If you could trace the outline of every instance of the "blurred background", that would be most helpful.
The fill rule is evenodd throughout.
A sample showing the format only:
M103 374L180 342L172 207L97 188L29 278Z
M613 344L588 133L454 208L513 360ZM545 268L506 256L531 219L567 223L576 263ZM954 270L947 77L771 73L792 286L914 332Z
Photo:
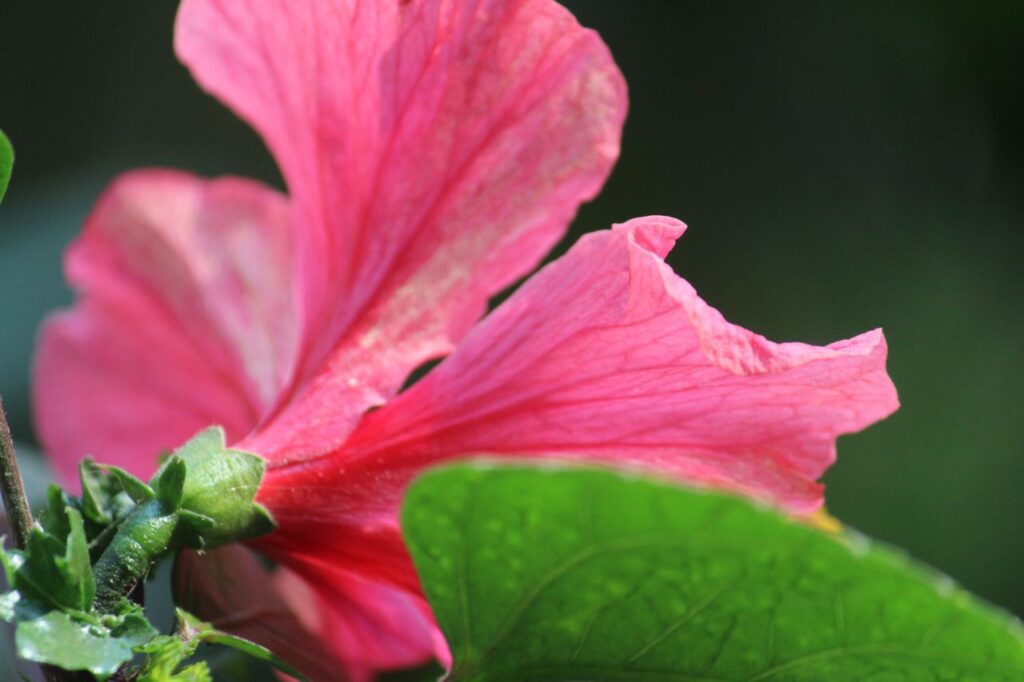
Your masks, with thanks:
M1024 316L1021 281L1024 229L1024 10L1023 2L691 2L680 0L578 0L565 3L608 42L630 85L632 106L620 162L602 197L583 209L562 249L581 233L638 215L676 215L691 226L669 261L726 317L773 339L824 343L883 326L890 344L890 369L904 405L895 416L859 435L840 440L839 462L827 475L829 509L843 521L875 537L900 545L991 601L1024 616ZM170 49L175 0L1 0L0 5L0 124L16 146L17 164L7 200L0 210L0 388L19 444L33 445L27 374L36 326L47 311L70 302L60 271L61 250L76 232L92 201L115 173L138 166L173 165L208 174L241 174L280 184L274 165L256 135L195 86Z

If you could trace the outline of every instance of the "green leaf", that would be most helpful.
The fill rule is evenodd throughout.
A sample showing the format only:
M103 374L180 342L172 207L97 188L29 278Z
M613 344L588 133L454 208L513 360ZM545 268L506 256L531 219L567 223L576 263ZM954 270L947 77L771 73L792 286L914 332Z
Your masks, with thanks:
M282 672L300 681L306 679L300 672L266 648L252 641L217 630L204 634L201 638L204 643L225 646L241 652L253 658L266 662Z
M68 670L87 670L101 680L112 675L135 655L132 650L155 636L156 632L140 614L131 614L123 618L113 627L109 628L78 621L62 611L51 611L38 618L19 623L16 631L15 638L18 655L28 660L55 665Z
M152 668L141 672L137 682L214 682L208 664L203 660L179 671L169 672L163 668Z
M24 561L17 571L13 587L20 592L24 598L48 604L59 609L74 610L82 610L82 597L85 589L81 582L81 575L75 576L75 570L80 564L69 562L69 548L59 539L36 527L30 531L27 546L24 552Z
M10 142L1 129L0 131L0 201L2 201L9 183L14 162L14 152Z
M64 574L67 584L73 591L77 604L74 609L86 612L91 606L95 592L95 584L93 575L88 543L85 532L82 518L78 511L69 508L67 512L70 529L66 542L66 548L64 556L56 559L57 564Z
M110 631L110 636L118 638L136 650L137 650L159 634L146 618L143 609L133 604L128 611L117 618Z
M195 653L198 643L184 640L180 637L169 635L159 635L135 650L147 656L139 676L140 682L166 682L170 680L176 680L175 673L184 661Z
M36 526L30 532L27 546L23 554L23 560L14 572L12 587L22 593L22 598L51 605L60 609L83 612L89 609L94 595L95 587L88 546L80 513L72 507L65 507L65 515L68 532L64 542Z
M10 590L0 596L0 618L10 623L15 623L36 618L51 610L48 604L40 599L32 598L22 591L16 590ZM13 552L0 552L0 555L4 556L5 569L12 558L21 558ZM14 562L15 567L19 564Z
M6 545L7 536L0 536L0 562L2 565L6 582L9 586L13 586L16 576L17 569L23 562L23 553L17 550L12 550L6 551L2 549Z
M47 506L39 515L39 522L44 530L55 537L66 537L70 530L67 519L66 509L70 506L70 499L62 489L56 485L50 485L47 490Z
M545 469L478 464L453 466L426 474L411 487L403 508L404 533L427 595L456 660L450 680L959 680L1024 680L1024 632L1019 621L969 596L946 579L892 551L852 534L830 535L743 500L595 470Z

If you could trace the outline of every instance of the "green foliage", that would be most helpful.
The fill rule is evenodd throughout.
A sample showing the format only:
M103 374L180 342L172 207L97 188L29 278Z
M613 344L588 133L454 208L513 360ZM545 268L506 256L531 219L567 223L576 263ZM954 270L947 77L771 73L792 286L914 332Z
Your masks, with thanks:
M94 623L79 619L66 612L54 610L36 618L19 623L16 632L16 646L18 654L26 659L58 666L68 670L86 670L102 681L114 674L122 666L133 658L136 648L153 638L157 633L138 609L120 617L104 619L104 623Z
M94 608L96 585L90 551L90 540L81 509L94 518L116 519L123 514L123 510L113 511L120 503L112 487L100 478L91 462L82 465L83 495L80 499L71 498L55 487L51 488L44 523L33 528L24 551L12 550L2 554L8 582L12 590L0 598L0 618L16 624L15 641L18 655L25 659L73 670L88 671L100 680L105 680L134 657L136 648L153 638L157 633L144 616L141 608L126 601L114 612L98 612ZM106 535L106 528L93 524L93 541Z
M50 608L66 610L72 612L83 612L89 610L95 591L95 587L86 538L81 516L76 509L68 507L64 510L67 532L63 537L56 536L37 526L31 529L25 552L11 552L5 564L9 584L24 597L38 605L40 610Z
M298 671L277 657L264 647L244 639L220 631L181 609L176 610L178 625L176 636L163 636L155 638L140 650L150 655L140 673L138 682L212 682L212 677L206 664L201 662L178 670L185 660L191 657L201 643L224 645L266 662L299 680L305 679Z
M14 159L14 152L9 140L1 129L0 131L0 201L2 201L10 180Z
M1024 680L1024 637L1020 623L967 595L940 576L854 534L830 535L743 500L595 470L459 465L425 474L409 491L403 511L404 531L427 595L456 659L450 680L820 680L824 679L985 680Z
M64 557L55 557L55 562L60 569L65 582L74 590L73 597L79 610L86 610L90 608L95 592L95 586L87 541L81 516L75 509L68 509L67 514L69 522L70 531L66 538L66 547Z
M263 461L251 454L226 450L222 429L210 429L199 434L166 461L148 485L122 470L85 460L80 467L82 495L74 498L52 485L38 523L30 532L25 549L0 553L11 591L0 597L0 618L16 624L15 639L20 657L74 671L87 671L102 681L129 663L137 653L147 656L138 678L144 682L212 682L206 663L184 664L201 642L234 648L299 677L295 671L260 645L227 634L180 611L178 635L161 637L144 616L141 606L130 602L130 594L157 561L184 546L202 547L236 540L273 527L268 512L252 501L263 474Z
M292 666L281 659L265 647L251 641L222 631L178 608L179 631L183 632L193 641L225 646L241 652L255 659L268 663L279 670L299 680L305 680L304 676Z

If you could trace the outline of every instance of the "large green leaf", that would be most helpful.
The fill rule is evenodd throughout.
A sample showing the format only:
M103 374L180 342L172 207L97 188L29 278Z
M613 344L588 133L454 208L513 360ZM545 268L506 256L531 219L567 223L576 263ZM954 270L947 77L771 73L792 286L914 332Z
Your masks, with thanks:
M9 182L14 161L14 154L13 149L8 139L4 133L0 130L0 201L2 201Z
M427 595L456 659L450 680L1024 680L1024 635L1019 621L968 596L946 579L854 534L832 536L742 500L598 470L511 467L479 464L454 466L428 473L412 486L403 509L404 531Z

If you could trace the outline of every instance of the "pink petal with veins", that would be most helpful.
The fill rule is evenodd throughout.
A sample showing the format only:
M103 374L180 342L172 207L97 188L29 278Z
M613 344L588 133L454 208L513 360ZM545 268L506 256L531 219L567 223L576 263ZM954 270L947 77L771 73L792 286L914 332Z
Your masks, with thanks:
M388 535L405 485L421 470L440 461L483 454L603 462L662 473L688 483L735 490L806 514L819 508L823 490L816 480L834 460L837 436L855 432L890 414L898 405L895 390L885 370L886 345L879 330L823 347L794 343L777 344L729 323L661 260L685 227L671 218L645 218L586 236L564 257L542 269L474 330L453 354L425 378L379 410L367 415L344 446L326 457L271 469L259 496L278 516L282 530L265 540L267 552L286 554L301 546L306 555L355 563L371 556L383 572L408 563ZM355 557L350 539L359 532L365 534Z
M410 667L435 659L449 660L447 649L422 598L335 568L311 564L304 566L304 576L279 568L269 569L252 553L236 544L199 555L192 552L182 553L174 564L174 602L219 628L261 644L274 651L314 681L365 682L379 669Z
M214 422L225 426L232 443L268 458L271 467L259 495L281 525L254 545L288 567L268 590L284 628L256 629L275 643L294 642L294 632L319 634L330 653L322 660L306 660L314 680L333 679L339 667L358 677L443 654L400 537L395 512L405 486L420 470L438 461L481 454L600 461L745 493L805 514L821 504L819 477L835 457L835 439L889 415L898 402L884 367L886 347L880 331L823 347L774 343L728 323L661 261L684 227L668 218L644 218L582 239L566 256L545 268L475 329L490 297L530 270L563 234L577 207L597 193L617 155L626 105L625 84L601 40L551 0L183 0L176 29L176 50L200 83L255 126L280 164L291 198L242 180L203 181L180 173L153 171L126 175L105 194L67 258L68 276L80 297L76 306L46 323L37 357L35 406L41 438L65 477L84 453L148 476L158 455ZM451 352L449 358L408 391L394 397L413 368Z
M304 564L300 574L282 570L278 577L277 586L294 611L307 619L306 625L326 644L327 650L342 661L350 679L356 682L373 680L378 670L414 667L438 658L445 661L449 658L446 645L435 624L428 606L421 596L383 584L356 573L322 564Z
M325 452L339 445L366 409L388 400L419 363L446 354L484 312L488 298L533 268L562 235L580 203L596 195L617 156L626 103L625 85L604 44L594 32L582 29L565 9L551 0L327 0L299 3L289 0L185 0L176 26L176 50L201 84L235 110L261 133L280 165L294 203L305 334L298 374L260 435L244 444L271 459L297 460Z
M87 454L148 477L160 453L175 448L204 427L221 423L233 439L248 434L289 377L297 341L291 267L292 234L286 198L251 181L229 178L207 182L183 173L158 170L133 172L118 179L102 197L87 220L84 231L67 252L65 264L68 280L80 298L75 308L50 317L41 333L34 372L34 405L39 434L47 452L65 480L75 480L78 461Z

